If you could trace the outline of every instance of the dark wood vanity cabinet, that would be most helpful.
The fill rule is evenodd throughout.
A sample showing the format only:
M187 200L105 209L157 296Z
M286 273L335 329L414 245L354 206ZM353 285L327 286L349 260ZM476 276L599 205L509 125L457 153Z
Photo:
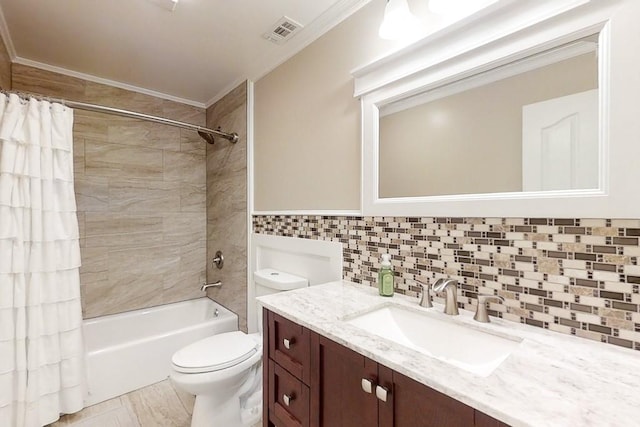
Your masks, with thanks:
M360 354L296 324L280 316L265 310L264 320L265 330L265 365L264 410L263 427L291 427L295 426L332 427L509 427L504 424L450 397L438 392Z
M311 373L310 356L310 334L309 330L274 313L264 310L263 315L263 380L263 426L292 427L310 427L310 377Z
M312 364L311 393L312 402L311 409L311 426L317 427L324 426L340 427L357 426L379 426L378 400L375 395L375 387L379 380L378 373L378 364L363 356L316 333L311 333L311 360ZM367 393L363 391L362 380L369 381L371 392Z

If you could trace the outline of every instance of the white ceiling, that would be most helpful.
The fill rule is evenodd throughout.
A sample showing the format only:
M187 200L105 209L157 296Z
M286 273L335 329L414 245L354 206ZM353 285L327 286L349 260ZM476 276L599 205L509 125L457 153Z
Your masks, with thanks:
M41 67L200 106L210 105L246 78L257 79L291 56L370 0L180 0L174 12L159 6L160 0L0 0L0 6L5 23L0 18L0 28L14 62ZM262 37L284 15L302 24L304 28L283 45L273 44Z

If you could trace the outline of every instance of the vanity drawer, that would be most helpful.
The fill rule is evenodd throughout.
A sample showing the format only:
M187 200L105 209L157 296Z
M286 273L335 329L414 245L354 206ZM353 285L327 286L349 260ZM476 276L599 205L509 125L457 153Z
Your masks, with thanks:
M278 364L294 376L306 384L309 385L310 368L310 344L309 331L305 328L283 317L269 311L268 318L269 350L269 357Z
M299 380L273 361L269 360L268 400L270 419L277 427L309 427L309 418L310 397L309 387Z

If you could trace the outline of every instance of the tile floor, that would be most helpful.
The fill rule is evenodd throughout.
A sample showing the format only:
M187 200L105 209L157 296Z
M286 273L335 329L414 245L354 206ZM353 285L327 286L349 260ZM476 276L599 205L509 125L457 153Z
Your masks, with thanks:
M48 427L189 427L191 419L194 397L174 388L168 379L147 387L84 409L77 413L64 416L58 421ZM260 427L260 423L252 427Z

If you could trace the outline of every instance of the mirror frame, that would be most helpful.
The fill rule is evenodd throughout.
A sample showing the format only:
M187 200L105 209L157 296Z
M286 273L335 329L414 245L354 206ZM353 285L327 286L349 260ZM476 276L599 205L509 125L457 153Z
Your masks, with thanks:
M613 62L611 56L612 49L624 50L626 38L636 30L620 11L634 0L603 2L588 0L568 0L518 1L502 0L490 12L476 18L472 25L467 21L434 34L396 53L353 71L356 98L360 96L362 116L362 214L370 216L527 217L622 218L640 218L640 198L629 183L640 183L640 168L633 166L632 158L640 159L640 131L630 111L640 95L637 79L631 78L633 72L623 65L633 57L633 63L640 63L640 54L627 50ZM498 193L415 197L379 198L378 130L379 109L382 105L437 88L551 49L599 32L599 154L598 189L557 191Z

